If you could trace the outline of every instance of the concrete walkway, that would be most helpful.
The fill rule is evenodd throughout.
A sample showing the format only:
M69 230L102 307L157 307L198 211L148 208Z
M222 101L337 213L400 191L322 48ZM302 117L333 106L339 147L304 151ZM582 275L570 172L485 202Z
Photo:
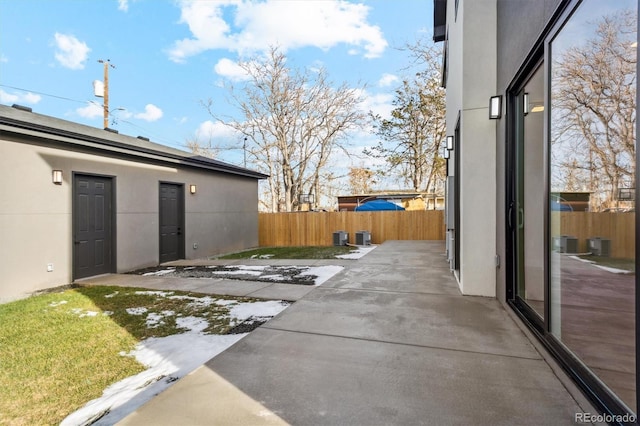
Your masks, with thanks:
M253 425L276 424L313 425L462 425L476 424L507 425L572 425L577 412L595 412L579 395L558 369L545 360L510 314L495 299L461 296L444 258L441 242L409 241L391 241L383 244L360 260L328 263L348 264L343 271L319 287L298 286L250 288L251 282L245 285L242 295L265 295L298 301L279 315L175 384L119 423L125 425ZM110 275L90 282L140 285L146 287L184 289L185 282L196 291L223 291L230 283L128 276Z

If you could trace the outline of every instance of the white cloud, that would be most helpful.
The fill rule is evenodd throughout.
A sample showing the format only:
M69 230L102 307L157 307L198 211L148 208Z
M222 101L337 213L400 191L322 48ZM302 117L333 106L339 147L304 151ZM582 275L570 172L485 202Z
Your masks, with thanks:
M56 46L55 59L63 66L72 69L83 69L89 53L91 50L85 43L80 41L75 36L55 33L55 48Z
M139 113L134 115L135 118L144 120L150 122L156 121L163 116L163 111L155 105L151 104L147 104L145 108L145 113Z
M128 11L129 4L128 0L118 0L118 10L126 12Z
M218 61L214 67L214 71L218 74L231 80L236 81L245 81L250 78L246 70L241 67L238 63L231 60L227 58L223 58Z
M390 86L396 82L400 79L395 75L387 73L384 73L378 82L379 87L386 87Z
M380 28L367 22L369 7L362 4L355 4L344 0L310 1L289 1L267 0L263 2L248 2L236 0L204 1L183 0L180 2L181 12L180 23L188 24L192 37L176 41L168 52L170 59L176 62L182 62L189 57L211 49L228 49L242 54L265 50L272 46L277 46L284 50L312 46L326 50L340 44L348 44L353 52L369 57L379 57L388 45ZM234 13L233 28L224 18Z
M76 113L85 118L92 118L103 117L104 110L102 106L92 102L90 102L84 107L76 109Z
M218 122L213 122L210 120L206 121L201 123L196 132L196 136L198 140L206 140L210 141L215 140L221 140L221 141L235 138L239 137L236 131L230 127L222 123Z
M383 117L389 117L394 107L392 106L393 94L385 93L381 93L373 94L369 93L365 90L360 94L362 99L360 107L363 111L369 112L370 111Z
M17 93L11 94L0 89L0 103L11 104L15 103L24 104L38 104L41 100L41 96L30 92L23 93Z

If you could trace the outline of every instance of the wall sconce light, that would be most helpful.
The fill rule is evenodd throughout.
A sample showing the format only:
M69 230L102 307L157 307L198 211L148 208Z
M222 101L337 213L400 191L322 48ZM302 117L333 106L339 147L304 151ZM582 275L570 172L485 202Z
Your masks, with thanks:
M52 173L52 182L57 185L61 185L63 181L63 174L62 170L53 170Z
M195 184L192 184L189 186L189 190L191 194L195 194L196 193L196 189L197 189Z
M501 118L502 108L502 95L497 95L499 96L492 96L490 99L489 114L489 118L492 119L497 119Z
M529 109L529 101L530 103L529 97L529 93L524 93L523 98L523 103L524 103L523 107L523 111L524 115L526 115L530 112Z
M449 150L453 150L454 146L454 136L447 136L446 139L446 149Z
M445 159L449 159L450 157L450 152L447 148L446 150L444 150L443 154L443 158Z

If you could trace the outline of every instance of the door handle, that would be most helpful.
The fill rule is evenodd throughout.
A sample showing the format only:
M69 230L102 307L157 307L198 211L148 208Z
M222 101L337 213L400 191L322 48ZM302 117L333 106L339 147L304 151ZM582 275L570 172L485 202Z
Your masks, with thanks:
M518 229L523 229L524 227L524 212L523 208L518 208Z

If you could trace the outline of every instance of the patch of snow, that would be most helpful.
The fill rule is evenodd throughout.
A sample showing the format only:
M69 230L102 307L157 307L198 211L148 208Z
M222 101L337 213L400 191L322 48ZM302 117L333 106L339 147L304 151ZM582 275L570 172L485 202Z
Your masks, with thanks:
M207 322L198 318L188 317L178 319L179 326L191 328L188 332L161 338L149 338L136 346L135 350L127 355L135 357L139 362L149 367L147 370L116 383L106 389L101 397L90 402L63 420L61 425L66 426L87 424L88 420L94 418L101 413L108 412L105 416L96 421L93 425L113 425L164 390L176 381L243 338L247 334L227 335L205 335L200 332L207 327Z
M325 266L311 267L298 275L302 276L307 275L313 275L318 277L315 280L315 286L319 286L325 282L336 274L340 272L344 269L342 266L328 265Z
M593 265L595 266L606 271L617 274L630 274L631 272L629 271L616 268L609 267L595 264Z
M262 272L261 271L251 270L237 269L237 270L215 271L211 271L212 274L217 275L247 275L260 276Z
M570 258L575 259L579 261L587 263L606 271L617 274L629 274L632 272L631 271L615 268L599 265L594 261L588 259L584 259L578 256L569 256Z
M175 272L175 268L171 268L167 269L158 271L150 272L141 275L144 276L161 276L169 274Z
M103 296L106 298L112 298L118 294L119 294L119 291L115 291L115 292L108 295Z
M63 301L56 302L52 302L48 305L51 307L56 307L61 305L66 304L69 302L65 300L61 300Z
M94 317L98 315L98 312L94 311L87 311L79 315L80 318L85 317Z
M163 315L155 313L151 313L147 316L146 320L146 324L147 328L155 328L161 325L165 324Z
M359 247L355 250L350 252L350 253L343 255L337 255L334 257L341 259L358 259L364 256L376 248L378 246L357 246Z
M163 297L167 297L173 295L174 293L173 291L169 292L165 291L137 291L133 294L140 295L150 295Z
M291 277L285 276L278 274L274 274L272 275L264 275L260 277L261 279L265 280L269 280L273 281L280 282L288 280L291 280Z
M91 401L62 421L61 426L82 425L90 424L97 425L113 425L131 413L175 382L243 338L248 333L231 335L214 335L202 333L209 325L205 319L191 316L176 318L176 325L189 331L161 338L149 338L140 343L129 353L121 353L122 356L133 356L148 369L136 375L124 379L105 389L101 397ZM206 296L206 302L230 307L230 316L238 322L253 318L267 320L283 311L291 303L279 301L239 302L235 300L216 299ZM149 314L147 320L176 314L168 310L158 314ZM147 311L146 307L129 309L139 315ZM198 299L193 297L183 297L187 299Z
M133 315L142 315L148 311L147 308L143 307L137 307L135 308L127 308L126 311L128 314Z
M289 304L278 301L262 301L260 302L250 302L240 303L230 308L230 313L231 317L241 322L253 317L272 317L278 314L289 306Z

